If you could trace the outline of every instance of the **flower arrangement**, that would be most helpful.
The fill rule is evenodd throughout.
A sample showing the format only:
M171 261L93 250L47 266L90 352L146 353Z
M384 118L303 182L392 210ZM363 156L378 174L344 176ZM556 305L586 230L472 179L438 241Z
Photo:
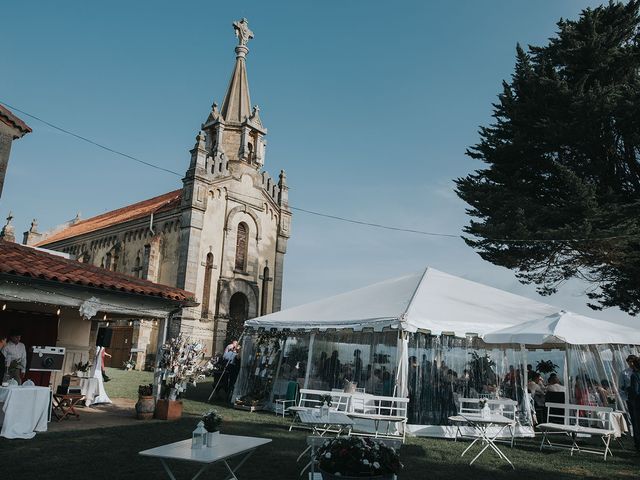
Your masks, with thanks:
M480 400L479 398L478 404L480 409L484 408L488 403L488 400L485 398L481 398Z
M86 373L90 370L91 365L88 361L84 363L82 362L75 363L73 367L76 372L81 372Z
M330 408L332 405L332 396L328 394L326 394L320 396L320 403L321 407L325 402Z
M139 385L138 390L139 397L140 396L152 396L153 394L153 384L149 384L145 385Z
M161 372L163 385L162 394L162 399L176 399L186 390L188 385L195 386L197 381L205 378L203 360L206 351L203 346L199 343L191 341L187 338L180 335L163 345L161 350L159 366Z
M537 362L536 369L537 372L543 374L557 373L557 371L558 365L554 364L551 360L541 360Z
M362 477L391 476L398 473L402 467L397 451L393 448L368 438L358 437L337 437L326 442L316 451L320 470L325 474L344 477Z
M223 419L216 410L211 410L202 415L202 419L205 428L209 433L218 431L221 424L222 424Z

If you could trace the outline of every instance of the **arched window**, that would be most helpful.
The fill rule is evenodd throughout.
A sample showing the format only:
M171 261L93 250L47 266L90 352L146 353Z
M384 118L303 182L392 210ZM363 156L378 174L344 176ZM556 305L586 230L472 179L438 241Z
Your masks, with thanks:
M107 253L106 255L106 259L104 264L104 268L108 270L111 270L112 258L111 253Z
M137 278L140 278L141 276L141 270L142 270L141 266L141 262L140 255L138 254L135 260L134 269L134 273Z
M265 267L263 271L262 284L262 288L261 311L261 315L267 314L268 303L269 277L269 268Z
M209 317L210 294L211 290L211 281L213 266L213 254L208 252L206 259L205 271L204 284L202 298L202 317Z
M246 269L247 253L248 243L248 229L247 225L243 222L238 224L237 232L236 245L235 270L242 271L244 272Z

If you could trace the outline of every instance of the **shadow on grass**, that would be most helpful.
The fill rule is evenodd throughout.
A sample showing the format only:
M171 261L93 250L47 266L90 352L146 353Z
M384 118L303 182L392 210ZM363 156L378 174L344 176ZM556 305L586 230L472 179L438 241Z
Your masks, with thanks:
M0 437L0 456L3 460L2 479L36 479L40 478L73 480L80 479L162 479L167 477L159 461L139 456L139 451L190 437L197 420L194 416L214 407L221 413L224 419L222 433L273 438L271 443L259 448L238 473L241 479L297 479L304 462L296 463L296 458L305 447L308 431L296 430L288 432L289 420L264 412L251 413L235 410L225 401L216 401L214 405L205 403L213 386L209 380L188 391L184 403L186 415L183 419L173 422L147 423L142 421L129 426L79 431L54 432L39 434L32 440L8 440ZM493 479L501 480L550 479L555 480L638 478L640 463L638 456L630 450L621 450L616 444L613 457L605 463L600 456L581 454L571 457L567 451L559 450L539 451L539 440L519 440L514 449L499 445L517 467L515 471L488 451L471 467L469 462L474 455L459 456L469 443L425 438L408 438L400 453L404 468L398 479L468 479L472 480ZM187 462L170 462L179 479L192 477L199 468ZM113 381L124 382L119 388L122 392L134 391L133 387L124 385L125 381L144 383L145 375L129 376L125 373ZM226 478L224 468L215 464L202 478Z

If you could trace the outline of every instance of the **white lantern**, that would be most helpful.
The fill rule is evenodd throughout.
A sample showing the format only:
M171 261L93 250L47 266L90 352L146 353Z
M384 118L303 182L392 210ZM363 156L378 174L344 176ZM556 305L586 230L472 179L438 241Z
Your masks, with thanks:
M196 429L192 432L192 442L191 449L202 449L205 445L205 436L207 432L202 421L200 421L197 425Z

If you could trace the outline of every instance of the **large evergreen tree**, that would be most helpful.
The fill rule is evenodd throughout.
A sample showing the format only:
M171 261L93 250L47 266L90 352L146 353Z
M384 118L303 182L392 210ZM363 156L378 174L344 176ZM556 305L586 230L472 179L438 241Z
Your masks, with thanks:
M577 21L560 20L558 33L545 47L518 48L515 70L510 83L503 82L503 90L494 106L494 124L480 129L480 142L467 150L467 155L486 164L484 168L456 181L458 195L471 206L467 211L472 218L465 231L468 235L465 239L485 260L515 270L521 282L538 284L540 293L551 294L566 280L576 277L590 282L591 308L617 306L635 316L640 310L640 0L633 0L626 4L614 3L583 11Z

